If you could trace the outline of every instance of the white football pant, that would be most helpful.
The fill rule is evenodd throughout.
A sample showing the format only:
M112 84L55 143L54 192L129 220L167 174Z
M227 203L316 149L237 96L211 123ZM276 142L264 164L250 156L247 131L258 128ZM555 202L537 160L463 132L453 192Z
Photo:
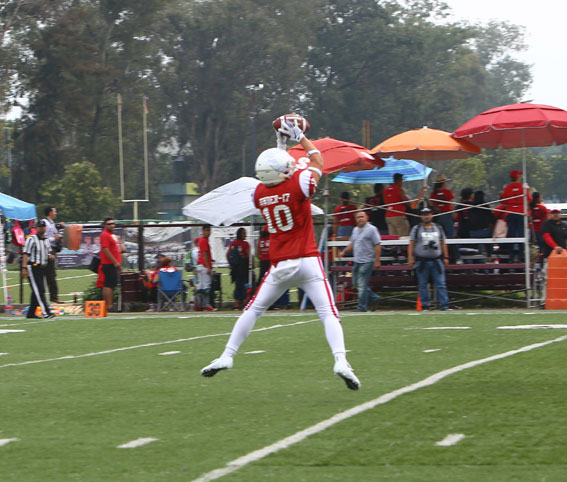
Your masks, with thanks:
M244 312L236 322L226 347L225 355L234 356L253 328L257 319L288 289L295 287L301 287L313 304L324 326L326 337L334 357L338 355L344 357L345 353L344 335L339 319L339 314L334 302L334 298L319 257L306 257L302 258L281 261L275 266L271 266L255 295L246 307Z

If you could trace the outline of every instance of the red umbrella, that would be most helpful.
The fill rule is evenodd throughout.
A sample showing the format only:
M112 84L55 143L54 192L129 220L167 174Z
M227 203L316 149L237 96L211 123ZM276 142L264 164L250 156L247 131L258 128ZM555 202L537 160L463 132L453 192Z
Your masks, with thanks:
M567 143L567 111L551 106L526 103L522 103L497 107L483 112L470 120L453 132L452 136L457 139L465 139L482 148L498 148L539 147Z
M329 174L338 171L346 172L370 169L384 166L384 161L375 155L371 153L365 148L357 144L332 138L327 137L313 141L314 146L322 153L324 164L323 174ZM297 160L306 156L305 150L299 145L288 150L288 153Z
M465 139L480 147L487 148L523 148L522 166L525 181L527 177L525 147L539 147L567 143L567 111L553 106L525 103L520 103L493 108L478 115L467 122L451 135L457 139ZM528 308L530 305L530 280L528 267L529 263L529 240L525 235L524 250L526 269L526 290ZM524 208L524 213L528 213L527 204L527 197L525 194L523 198ZM527 216L524 214L524 233L527 233Z

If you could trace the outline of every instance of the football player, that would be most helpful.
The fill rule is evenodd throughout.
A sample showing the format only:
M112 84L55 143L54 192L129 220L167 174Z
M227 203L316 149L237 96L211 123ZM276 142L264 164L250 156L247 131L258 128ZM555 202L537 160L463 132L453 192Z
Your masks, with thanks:
M232 368L234 356L253 328L257 319L289 288L297 286L303 289L313 304L323 324L327 340L334 357L334 373L343 379L349 389L358 390L361 384L347 361L343 332L335 302L321 262L320 254L316 245L310 208L312 196L322 175L323 161L321 154L299 127L284 121L278 131L278 148L267 149L258 156L255 167L257 177L261 182L256 189L253 198L254 204L261 212L270 234L270 257L271 265L254 296L236 322L223 354L201 370L201 376L212 377L219 371ZM297 170L296 162L285 150L285 137L300 143L310 160L309 168Z

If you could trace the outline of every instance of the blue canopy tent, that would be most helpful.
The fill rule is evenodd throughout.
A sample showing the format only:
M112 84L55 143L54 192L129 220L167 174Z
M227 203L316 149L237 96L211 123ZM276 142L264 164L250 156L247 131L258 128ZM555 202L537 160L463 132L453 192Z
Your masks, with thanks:
M28 203L2 193L0 193L0 212L6 219L28 220L36 218L36 208L34 204ZM8 295L6 274L7 270L6 263L6 256L4 240L4 228L3 223L0 223L0 270L2 274L2 278L4 297L4 306L12 303L7 303L7 297ZM21 289L19 293L23 293Z
M34 204L28 203L2 193L0 193L0 210L5 217L10 219L25 220L34 219L36 216L36 208Z

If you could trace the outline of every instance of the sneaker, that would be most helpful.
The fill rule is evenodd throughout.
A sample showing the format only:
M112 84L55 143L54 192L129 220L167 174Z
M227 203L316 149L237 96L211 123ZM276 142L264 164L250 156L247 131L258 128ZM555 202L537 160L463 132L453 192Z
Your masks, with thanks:
M211 377L215 375L218 371L224 370L231 369L233 365L233 358L227 356L223 357L221 356L220 358L213 360L213 362L201 370L201 375L205 377Z
M361 387L361 383L355 375L350 365L346 360L347 359L337 360L334 366L334 373L343 379L347 387L352 390L357 390Z
M207 306L202 309L204 311L212 311L210 312L218 311L218 309L211 306Z
M45 319L52 319L56 317L54 316L56 315L52 314L47 315L47 314L42 317Z

